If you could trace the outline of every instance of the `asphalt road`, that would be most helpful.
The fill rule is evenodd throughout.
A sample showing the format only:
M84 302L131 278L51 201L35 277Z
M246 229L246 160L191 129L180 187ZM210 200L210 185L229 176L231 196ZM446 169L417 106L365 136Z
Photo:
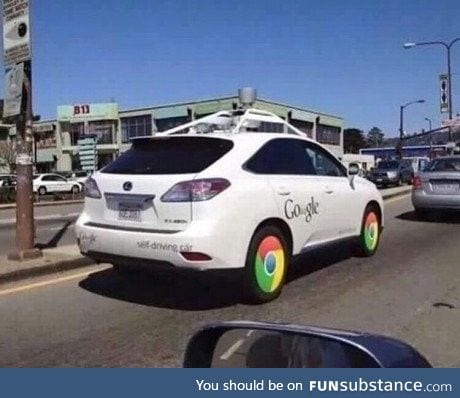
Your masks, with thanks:
M369 259L351 257L351 247L344 245L305 254L297 259L290 272L289 282L278 300L261 306L248 306L238 302L238 288L203 275L175 277L140 275L127 280L121 278L110 268L94 270L90 275L73 275L42 281L39 285L0 287L0 366L150 366L155 367L180 366L187 341L193 331L207 323L219 320L260 320L289 322L367 331L401 338L418 348L435 366L460 366L460 345L457 340L460 327L460 274L459 270L460 216L435 217L421 221L412 213L409 197L390 200L386 205L386 227L379 252Z

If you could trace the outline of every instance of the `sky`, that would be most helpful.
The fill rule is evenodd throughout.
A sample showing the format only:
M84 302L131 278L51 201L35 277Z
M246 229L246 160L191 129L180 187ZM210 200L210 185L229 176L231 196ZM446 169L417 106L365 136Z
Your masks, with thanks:
M450 40L460 36L460 0L233 0L103 0L32 0L32 15L34 113L42 115L42 120L55 118L57 105L117 101L122 109L234 95L241 86L256 86L260 97L344 117L346 127L356 127L367 131L374 126L381 128L388 137L396 135L399 124L399 105L413 100L425 99L427 103L410 106L405 110L405 132L412 133L428 127L425 117L432 118L434 128L440 124L438 74L446 72L446 50L439 46L403 49L402 44L408 41ZM460 111L460 41L452 49L454 112ZM0 89L4 93L3 80Z

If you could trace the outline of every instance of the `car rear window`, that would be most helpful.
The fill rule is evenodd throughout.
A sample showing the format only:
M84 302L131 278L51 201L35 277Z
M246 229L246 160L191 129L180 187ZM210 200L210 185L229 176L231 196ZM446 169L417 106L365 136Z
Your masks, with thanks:
M120 174L146 174L150 175L169 174L184 174L201 172L227 153L233 148L233 142L229 140L205 137L162 137L160 138L154 138L134 140L131 148L102 170L103 173Z
M460 172L460 158L446 158L442 159L436 159L431 162L424 171L435 172L444 172L449 171Z
M390 169L397 168L399 167L399 163L396 161L382 161L378 163L377 168L380 169Z

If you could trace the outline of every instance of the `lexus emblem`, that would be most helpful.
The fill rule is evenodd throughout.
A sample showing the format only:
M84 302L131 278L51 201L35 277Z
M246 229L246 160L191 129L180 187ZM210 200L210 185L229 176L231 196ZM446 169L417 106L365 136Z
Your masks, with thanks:
M128 181L123 184L123 189L126 191L130 191L132 188L133 187L132 182Z

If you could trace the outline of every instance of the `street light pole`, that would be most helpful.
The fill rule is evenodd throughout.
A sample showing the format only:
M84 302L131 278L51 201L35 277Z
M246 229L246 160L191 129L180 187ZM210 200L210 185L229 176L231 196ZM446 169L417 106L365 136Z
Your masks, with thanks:
M447 51L447 64L448 86L448 94L449 106L448 110L449 116L449 120L452 120L453 111L452 96L452 82L451 59L451 49L454 44L460 40L460 38L456 38L449 42L449 43L441 41L425 42L419 42L405 43L404 46L405 49L409 49L418 46L437 45L441 45L445 47ZM453 127L449 126L449 141L453 140L452 128Z
M404 133L404 109L409 106L413 104L419 103L423 103L426 101L423 99L419 100L412 101L400 106L400 120L399 137L399 141L397 151L397 156L400 160L402 158L403 144L402 145Z
M426 117L425 116L425 120L428 122L429 126L429 131L433 130L432 129L432 122L430 118Z
M425 120L428 122L429 126L429 140L430 148L429 155L430 161L432 158L432 143L433 145L432 138L432 122L430 118L426 117L425 116Z

